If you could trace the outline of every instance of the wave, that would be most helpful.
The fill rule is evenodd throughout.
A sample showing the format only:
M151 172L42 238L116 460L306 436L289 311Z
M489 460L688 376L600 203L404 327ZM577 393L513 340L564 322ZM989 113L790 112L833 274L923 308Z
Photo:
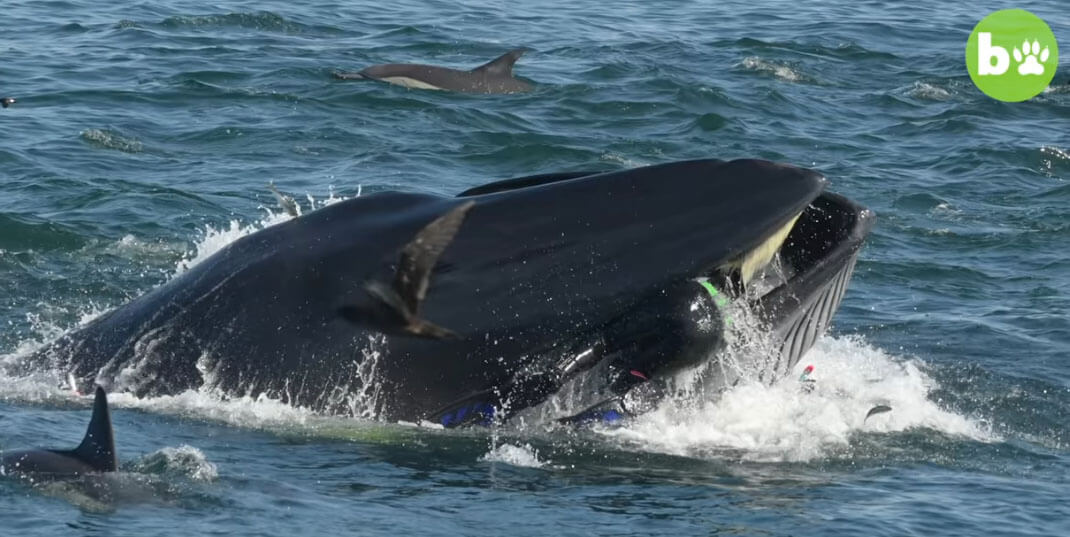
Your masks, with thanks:
M311 25L293 21L271 11L259 11L255 12L235 12L223 14L188 15L177 15L165 18L157 23L144 23L124 18L116 24L121 29L151 26L167 29L233 28L291 35L298 34L340 34L345 33L339 27L325 25Z
M479 459L481 461L495 463L503 463L519 467L536 468L541 468L547 466L552 461L540 459L538 450L528 443L516 445L507 443L504 443L491 449Z
M949 100L953 95L952 90L936 83L931 83L918 81L906 92L910 96L921 100L944 101Z
M755 56L748 56L741 61L739 66L748 71L771 75L780 80L797 83L816 82L815 79L803 73L799 67L784 61L766 59Z
M765 41L753 38L742 38L730 43L738 47L754 50L783 51L803 55L850 60L866 60L870 59L884 61L895 60L899 57L892 53L868 49L854 42L845 42L832 46L813 43L803 43L792 41Z
M80 248L87 244L89 239L75 231L63 225L33 216L0 213L0 227L3 231L0 235L0 256L9 252L17 252L29 250L68 250Z
M115 130L107 129L88 129L80 133L81 138L90 144L100 148L111 149L127 153L141 153L144 149L143 143L135 137L125 135Z

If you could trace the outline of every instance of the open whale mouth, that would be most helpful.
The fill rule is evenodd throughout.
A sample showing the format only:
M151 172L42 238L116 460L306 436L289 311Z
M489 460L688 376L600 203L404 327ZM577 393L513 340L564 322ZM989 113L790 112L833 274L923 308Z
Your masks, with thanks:
M827 329L845 293L857 259L858 252L875 219L871 211L841 195L824 192L787 225L775 231L759 246L730 268L727 279L735 281L734 292L751 300L761 319L771 331L774 343L779 344L779 354L772 368L762 372L762 378L779 378L788 372L814 344L818 336Z
M699 279L708 290L722 318L726 319L724 310L730 301L745 301L748 309L755 313L772 351L755 373L760 382L770 382L783 377L791 370L829 327L845 293L864 239L876 220L872 211L839 194L823 192L788 222L768 234L757 246ZM563 396L548 406L571 407L564 414L552 412L561 423L610 422L651 409L664 394L662 388L653 387L641 388L619 399L586 400L576 392L590 389L587 380L577 378L575 385L564 387ZM741 377L719 378L719 386L726 387L738 381ZM570 399L579 402L578 408L562 402ZM633 379L633 386L641 385Z

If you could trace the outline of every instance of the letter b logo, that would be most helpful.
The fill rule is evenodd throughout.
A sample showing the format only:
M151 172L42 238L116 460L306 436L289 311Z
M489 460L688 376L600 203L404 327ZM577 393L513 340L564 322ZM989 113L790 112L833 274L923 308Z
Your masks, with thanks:
M1010 57L1009 53L1005 48L998 46L992 46L992 40L991 33L987 32L978 32L978 76L991 75L1002 75L1009 69ZM995 62L993 65L993 58Z
M1031 13L1020 9L1010 9L995 12L982 19L975 27L967 43L965 56L968 72L975 85L988 96L1002 101L1017 102L1029 99L1041 93L1053 79L1058 62L1058 50L1054 34L1045 22Z

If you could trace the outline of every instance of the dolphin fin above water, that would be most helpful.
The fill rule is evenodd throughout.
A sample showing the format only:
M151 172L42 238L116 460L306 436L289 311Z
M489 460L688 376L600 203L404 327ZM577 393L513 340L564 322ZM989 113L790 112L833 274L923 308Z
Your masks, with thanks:
M269 182L268 187L269 189L275 197L280 207L291 217L298 217L299 213L296 201L291 197L283 194L277 189L273 182Z
M472 70L473 73L484 73L488 75L508 77L513 77L512 69L517 60L530 49L524 48L519 48L510 51L483 65Z
M68 454L89 465L98 471L107 472L115 471L118 466L114 440L114 434L106 394L102 387L96 386L93 411L85 436L79 446L73 450L58 453Z
M389 64L373 65L355 73L349 72L335 73L335 77L343 80L356 79L368 79L381 81L414 89L446 90L485 94L526 92L532 90L532 85L513 76L513 67L517 60L530 49L520 48L510 51L495 59L471 70L461 70L421 64Z
M85 436L77 448L70 450L45 450L39 449L21 450L5 453L0 458L0 468L3 474L46 474L55 476L72 475L80 475L88 473L113 472L117 470L118 464L114 441L114 435L105 390L97 385L95 393L93 412Z
M365 290L398 315L405 323L403 330L412 335L436 339L455 339L459 337L456 333L419 317L421 304L426 296L430 283L431 273L439 258L455 237L467 213L476 202L468 201L457 206L428 224L402 249L393 281L390 287L376 280L366 281Z

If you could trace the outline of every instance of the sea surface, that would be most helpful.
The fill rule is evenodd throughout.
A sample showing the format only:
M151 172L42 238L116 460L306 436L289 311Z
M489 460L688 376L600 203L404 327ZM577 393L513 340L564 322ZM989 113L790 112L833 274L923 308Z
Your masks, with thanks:
M798 365L815 365L813 393L800 390L796 373L772 385L744 383L716 398L661 408L620 428L571 431L530 427L452 431L320 416L266 399L226 398L208 391L145 399L113 394L114 420L123 472L98 482L37 484L0 479L0 536L265 535L1070 535L1070 64L1064 59L1049 90L1026 103L999 103L979 93L965 72L964 49L970 30L989 12L1010 6L995 2L696 2L414 1L100 2L72 1L7 2L0 11L0 93L19 100L0 114L0 358L8 362L162 283L229 242L284 218L267 188L269 180L297 198L305 212L326 202L391 189L449 194L492 180L551 171L620 169L681 159L759 157L815 168L830 178L830 188L868 205L879 215L833 328ZM73 447L84 433L91 402L44 378L0 375L0 447ZM515 72L538 85L530 94L485 96L408 89L373 82L335 80L332 73L384 62L420 62L470 68L518 46L530 47ZM1070 58L1070 11L1062 0L1017 3L1047 21ZM894 410L864 420L865 411L878 403Z

